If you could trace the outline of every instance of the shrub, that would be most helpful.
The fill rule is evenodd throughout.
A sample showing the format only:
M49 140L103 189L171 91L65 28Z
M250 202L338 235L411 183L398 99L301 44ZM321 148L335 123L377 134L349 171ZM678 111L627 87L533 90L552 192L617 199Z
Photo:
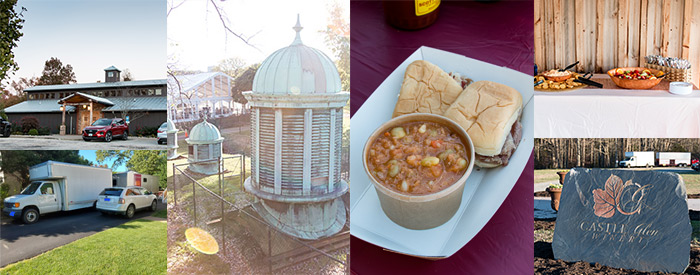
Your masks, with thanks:
M39 123L38 119L32 116L24 116L26 117L22 117L20 122L22 129L23 132L26 133L30 131L31 129L35 129L39 128Z
M9 191L9 186L8 184L3 182L4 183L0 183L0 201L4 201L5 198L8 197Z
M51 133L49 128L47 127L42 127L38 129L38 134L41 135L50 135Z
M30 135L34 136L39 134L38 130L36 129L32 129L28 131L28 135Z
M146 126L146 127L131 129L130 134L130 135L144 137L155 137L157 134L158 127L150 127Z

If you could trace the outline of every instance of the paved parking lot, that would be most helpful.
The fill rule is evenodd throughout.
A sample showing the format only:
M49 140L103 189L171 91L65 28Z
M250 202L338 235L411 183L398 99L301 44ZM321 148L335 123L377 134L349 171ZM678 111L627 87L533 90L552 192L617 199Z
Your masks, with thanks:
M52 136L35 136L31 137L25 136L11 136L8 138L0 138L0 150L105 150L109 149L120 150L141 150L145 149L152 150L163 150L167 149L165 145L159 145L156 138L149 138L131 137L127 140L116 139L108 143L101 141L84 141L81 136L72 135L68 136L50 135Z

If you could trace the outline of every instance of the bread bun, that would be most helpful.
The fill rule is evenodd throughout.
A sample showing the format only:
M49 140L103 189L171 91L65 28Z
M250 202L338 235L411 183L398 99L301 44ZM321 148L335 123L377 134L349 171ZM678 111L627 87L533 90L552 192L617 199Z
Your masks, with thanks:
M396 117L402 115L412 113L431 113L440 115L444 113L455 100L463 90L460 84L449 75L437 66L427 61L422 60L418 60L411 63L406 69L403 82L398 100L392 117Z
M489 81L477 81L467 87L447 110L444 115L462 126L468 133L474 145L475 153L484 156L494 156L500 154L513 125L520 117L522 106L522 96L517 90L505 85ZM478 165L487 169L489 166Z

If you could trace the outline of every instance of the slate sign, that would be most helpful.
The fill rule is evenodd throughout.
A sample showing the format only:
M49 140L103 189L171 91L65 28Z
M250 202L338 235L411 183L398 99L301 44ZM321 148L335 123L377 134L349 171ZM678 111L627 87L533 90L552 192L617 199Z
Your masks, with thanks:
M634 269L641 271L683 272L689 265L691 235L692 231L688 211L685 186L681 177L674 173L650 171L587 169L578 168L570 170L563 187L560 204L552 245L554 258L569 261L585 261L617 268Z

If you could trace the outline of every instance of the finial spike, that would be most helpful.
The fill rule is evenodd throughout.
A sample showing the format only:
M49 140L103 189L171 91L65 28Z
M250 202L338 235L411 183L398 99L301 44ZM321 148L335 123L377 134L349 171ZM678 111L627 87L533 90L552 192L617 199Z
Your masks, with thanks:
M292 44L293 45L302 44L301 38L300 37L300 33L303 28L300 23L300 17L298 13L297 15L297 20L296 24L293 28L296 32L296 36Z

